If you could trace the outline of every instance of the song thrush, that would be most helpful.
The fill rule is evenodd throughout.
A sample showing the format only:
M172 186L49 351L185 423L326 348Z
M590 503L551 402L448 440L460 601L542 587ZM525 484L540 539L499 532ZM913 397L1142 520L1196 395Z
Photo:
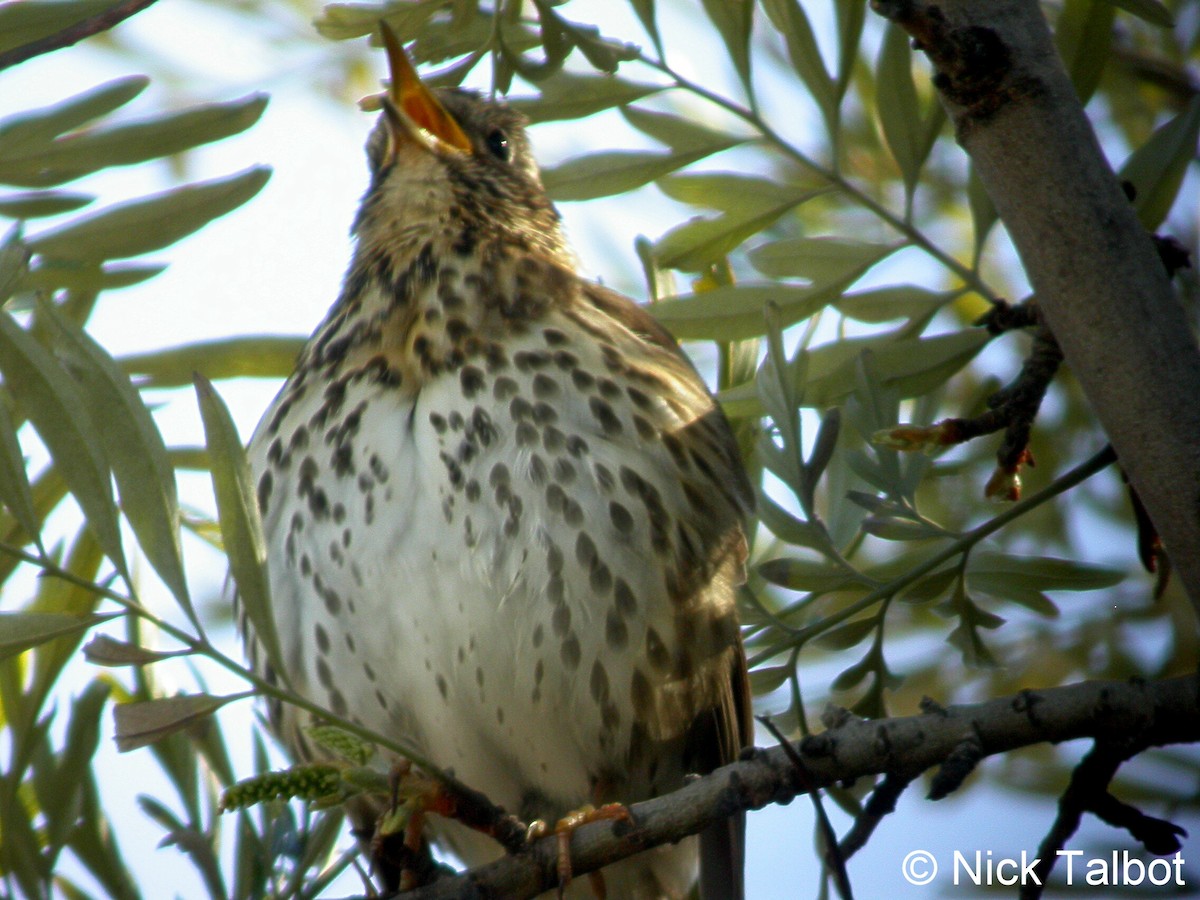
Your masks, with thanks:
M426 89L394 40L389 43L392 83L366 148L372 177L354 224L355 251L340 295L250 441L250 455L265 527L273 607L291 685L311 699L380 733L395 735L526 821L555 818L590 801L639 801L676 789L688 772L706 772L733 759L750 738L747 676L734 602L746 552L742 523L752 497L729 426L706 387L670 336L634 302L580 277L544 188L518 113L469 91ZM741 896L741 819L693 840L649 851L604 871L611 897L682 897L695 883L699 855L706 898ZM496 844L453 823L432 821L433 837L472 866L499 854ZM271 719L283 740L300 759L315 753L302 730L308 717L277 705ZM275 678L250 633L247 652L266 677Z

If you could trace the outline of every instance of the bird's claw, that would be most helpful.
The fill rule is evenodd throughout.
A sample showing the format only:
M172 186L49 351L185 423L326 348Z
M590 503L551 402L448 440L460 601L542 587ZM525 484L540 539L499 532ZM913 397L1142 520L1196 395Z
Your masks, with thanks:
M560 899L573 877L570 849L570 840L575 830L590 823L603 820L633 822L633 817L627 807L619 803L609 803L598 807L588 804L569 812L557 821L552 831L544 820L534 820L527 829L527 840L532 842L551 833L555 835L558 847L557 856L558 894ZM589 873L594 894L601 900L607 895L601 872Z

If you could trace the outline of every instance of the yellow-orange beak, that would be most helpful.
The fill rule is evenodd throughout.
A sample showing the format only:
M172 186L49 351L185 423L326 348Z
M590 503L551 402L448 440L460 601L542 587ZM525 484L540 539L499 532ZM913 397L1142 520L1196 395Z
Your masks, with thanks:
M457 122L446 110L430 89L423 84L397 37L386 23L380 22L381 32L389 63L391 86L380 100L397 146L406 142L416 143L431 151L473 152L472 144Z

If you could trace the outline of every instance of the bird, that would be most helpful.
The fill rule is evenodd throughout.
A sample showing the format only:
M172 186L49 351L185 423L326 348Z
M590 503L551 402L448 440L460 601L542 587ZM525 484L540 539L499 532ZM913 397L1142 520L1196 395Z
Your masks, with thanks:
M630 803L664 794L736 758L751 741L749 686L736 602L744 571L753 494L730 424L677 342L641 305L581 275L557 210L545 192L522 116L500 100L461 88L431 88L422 82L395 35L383 28L391 79L366 147L370 179L352 226L353 252L340 292L253 434L247 450L266 543L268 580L283 672L275 672L244 613L238 619L251 665L271 684L283 683L334 714L405 743L521 819L551 821L589 803ZM687 897L698 881L707 900L742 897L744 821L739 813L696 838L646 851L603 870L609 896L638 899ZM502 855L495 842L456 823L430 816L430 839L471 867ZM267 717L286 750L300 761L322 756L307 732L314 716L274 701ZM358 832L369 834L378 811L351 810Z

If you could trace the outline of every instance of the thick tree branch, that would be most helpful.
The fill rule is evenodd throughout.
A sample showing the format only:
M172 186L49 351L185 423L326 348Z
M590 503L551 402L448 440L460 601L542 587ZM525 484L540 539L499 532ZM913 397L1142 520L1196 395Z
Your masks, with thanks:
M1158 682L1088 682L979 703L934 710L921 715L877 721L852 720L797 744L807 776L815 787L882 773L901 784L953 757L969 741L979 759L1043 742L1055 743L1085 737L1118 742L1132 753L1151 746L1200 741L1200 679L1191 676ZM579 876L647 848L682 839L739 809L758 809L770 803L787 803L804 790L805 779L780 746L722 768L669 795L631 806L635 823L594 823L577 830L572 839L573 871ZM556 880L556 841L551 837L537 842L528 850L405 895L416 900L436 898L529 897L554 887Z
M1200 403L1200 357L1189 320L1175 297L1150 235L1142 228L1111 170L1078 101L1036 0L873 0L875 9L909 31L937 68L935 83L956 126L957 138L970 156L1017 248L1044 315L1095 410L1193 602L1200 610Z

